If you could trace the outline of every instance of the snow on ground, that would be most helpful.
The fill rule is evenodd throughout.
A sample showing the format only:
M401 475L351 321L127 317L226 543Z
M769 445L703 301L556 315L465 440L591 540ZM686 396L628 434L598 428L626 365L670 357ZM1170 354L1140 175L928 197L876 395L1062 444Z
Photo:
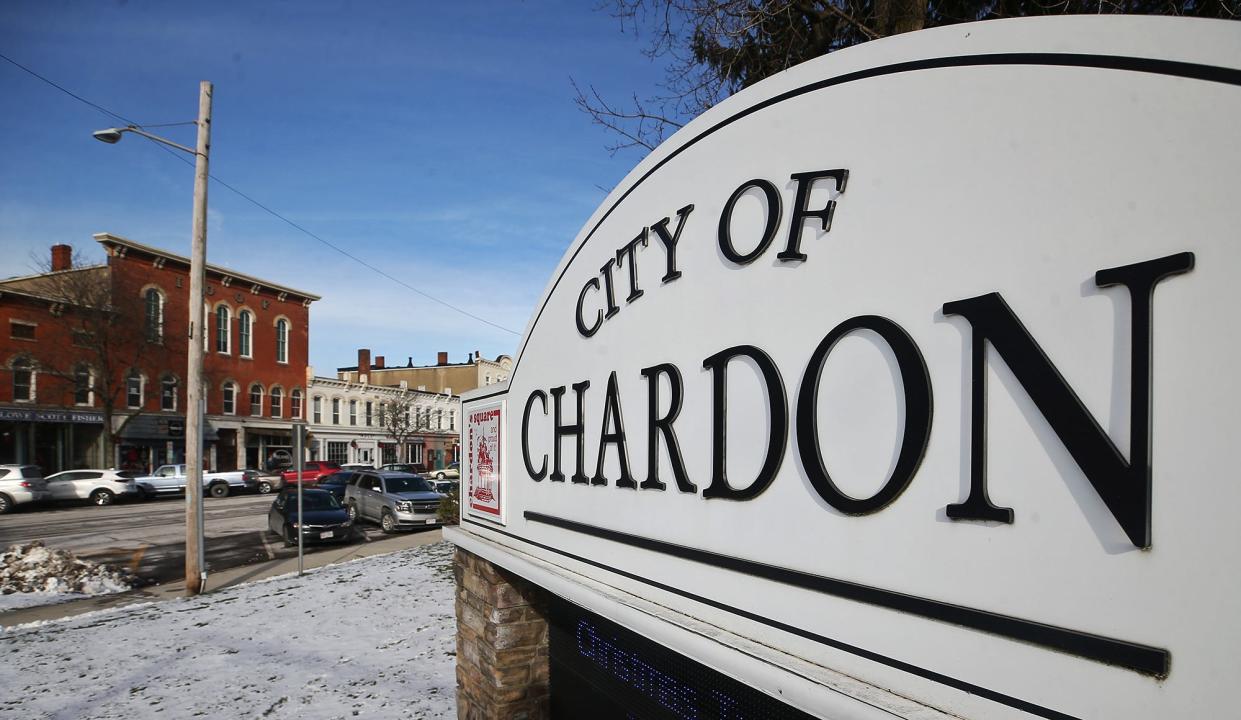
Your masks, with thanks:
M78 558L70 551L47 548L37 541L26 545L15 545L0 554L0 611L62 602L91 596L125 591L131 589L135 578L126 571Z
M110 609L67 619L0 629L0 718L66 720L93 718L307 718L455 718L455 627L451 545L443 542L317 569L304 576L287 575L191 598Z

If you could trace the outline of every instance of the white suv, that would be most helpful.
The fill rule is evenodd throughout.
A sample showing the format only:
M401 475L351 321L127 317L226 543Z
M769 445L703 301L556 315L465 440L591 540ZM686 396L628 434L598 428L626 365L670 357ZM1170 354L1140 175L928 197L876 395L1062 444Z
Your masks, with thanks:
M33 465L4 464L0 466L0 514L10 512L16 505L47 500L50 496L40 467Z
M89 500L94 504L100 506L112 505L118 498L134 499L139 497L141 493L134 479L138 473L124 471L108 470L80 469L57 473L46 478L47 487L52 499L58 501Z

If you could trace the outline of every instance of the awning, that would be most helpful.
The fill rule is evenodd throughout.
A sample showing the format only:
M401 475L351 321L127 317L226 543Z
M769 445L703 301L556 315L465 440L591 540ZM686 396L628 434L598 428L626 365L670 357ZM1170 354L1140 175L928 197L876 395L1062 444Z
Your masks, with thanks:
M120 433L120 437L125 440L183 440L185 436L185 417L178 415L143 414L132 418L125 426ZM203 433L204 443L216 441L218 431L208 420L204 419L203 424Z

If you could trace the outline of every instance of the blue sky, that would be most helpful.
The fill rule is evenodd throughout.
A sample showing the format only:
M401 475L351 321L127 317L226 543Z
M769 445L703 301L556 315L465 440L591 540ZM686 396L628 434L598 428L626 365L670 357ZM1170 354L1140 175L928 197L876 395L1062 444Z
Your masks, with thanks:
M88 99L145 125L195 119L199 80L215 82L211 173L316 233L418 288L513 330L522 331L558 259L596 206L642 156L632 151L609 156L610 138L574 106L570 76L618 100L652 91L663 71L642 54L643 44L592 2L423 3L419 2L68 2L10 0L0 5L0 52ZM53 243L69 243L88 257L103 258L90 235L105 231L188 255L193 180L191 167L135 136L113 147L94 141L90 132L118 122L0 61L0 276L27 274ZM349 260L213 183L209 197L208 260L324 296L311 310L311 363L320 375L354 363L358 346L400 362L430 363L441 349L458 361L475 349L489 356L515 352L519 338L439 306ZM193 126L154 130L192 147Z

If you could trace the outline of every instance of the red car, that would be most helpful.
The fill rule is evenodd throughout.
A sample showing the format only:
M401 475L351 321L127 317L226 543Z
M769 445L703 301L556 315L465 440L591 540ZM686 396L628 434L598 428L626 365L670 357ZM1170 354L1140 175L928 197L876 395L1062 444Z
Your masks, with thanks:
M306 461L303 465L300 481L304 481L308 484L316 484L322 478L340 470L340 466L338 463L323 461ZM291 467L281 473L285 487L299 483L299 478L295 468Z

